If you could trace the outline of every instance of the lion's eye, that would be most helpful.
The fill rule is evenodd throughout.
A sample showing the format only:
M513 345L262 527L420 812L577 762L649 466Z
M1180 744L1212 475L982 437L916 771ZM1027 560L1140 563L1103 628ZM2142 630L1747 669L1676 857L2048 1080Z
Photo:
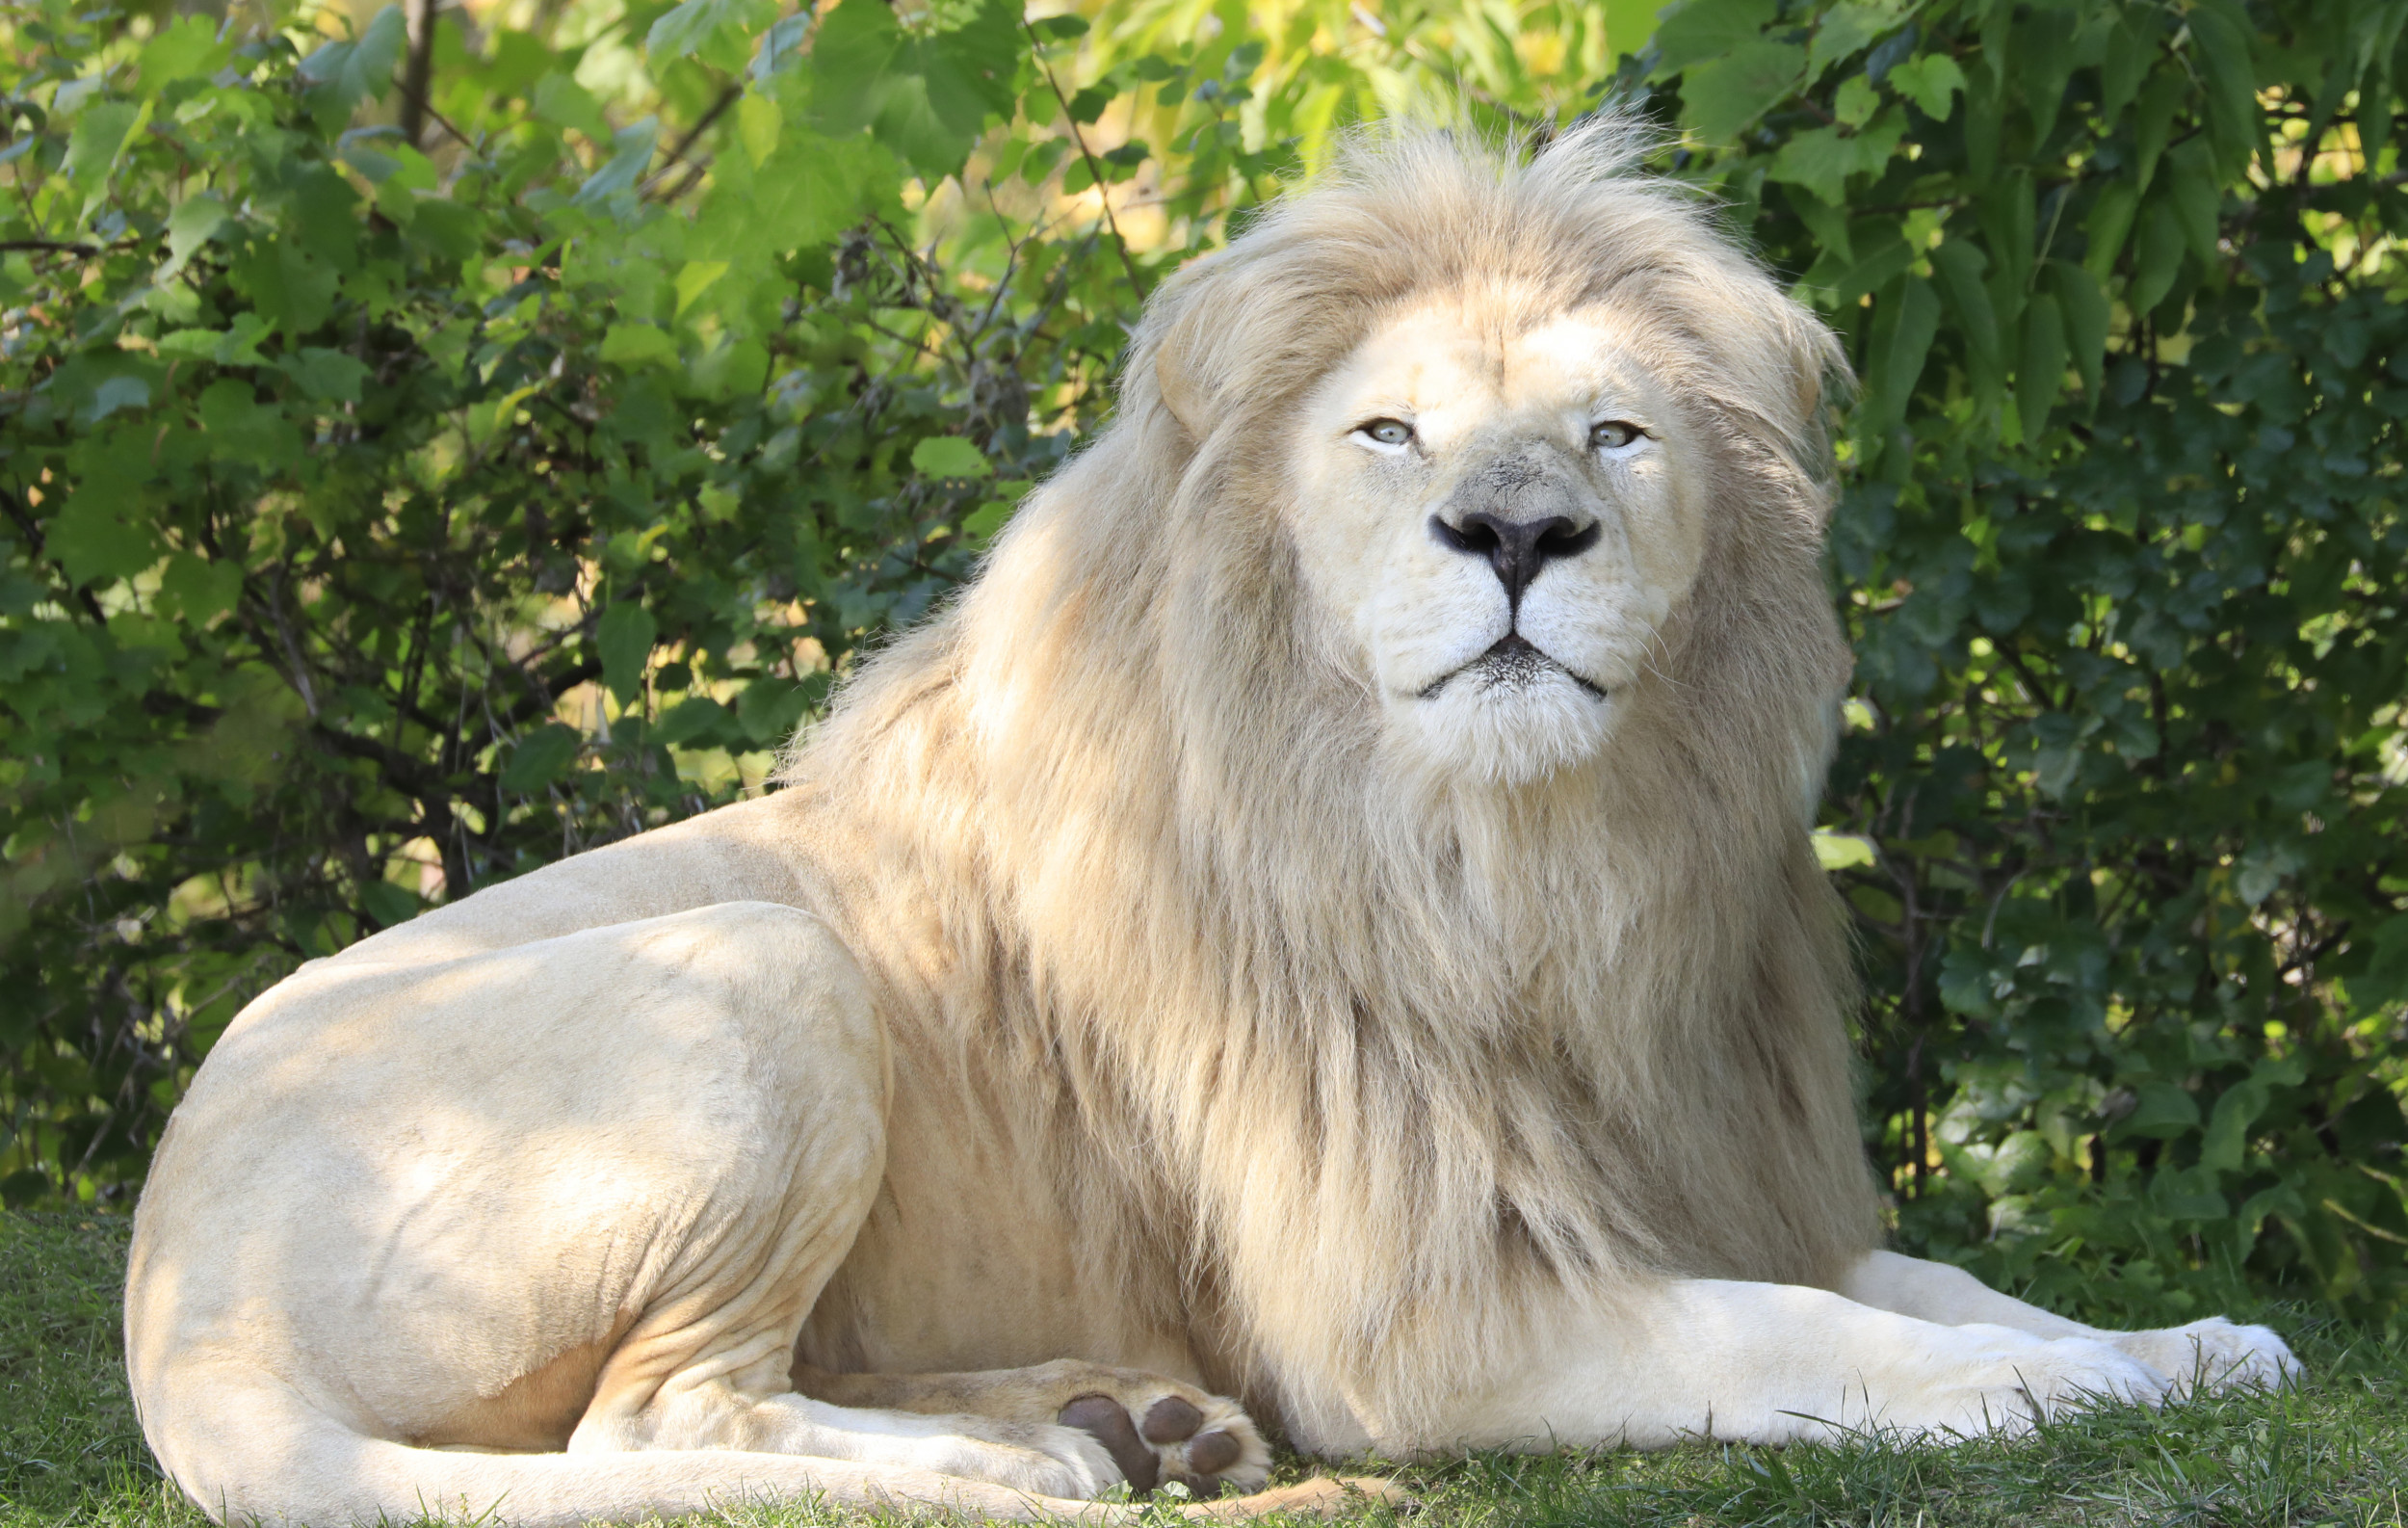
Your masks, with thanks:
M1409 424L1391 418L1379 418L1358 426L1355 434L1374 443L1390 448L1403 447L1414 438L1414 430Z
M1593 447L1608 450L1618 450L1644 436L1644 431L1633 424L1622 421L1603 421L1592 427L1591 441Z

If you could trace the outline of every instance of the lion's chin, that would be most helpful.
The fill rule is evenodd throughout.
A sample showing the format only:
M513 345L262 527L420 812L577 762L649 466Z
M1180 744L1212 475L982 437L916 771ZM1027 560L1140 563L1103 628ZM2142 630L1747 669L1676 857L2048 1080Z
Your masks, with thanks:
M1621 706L1613 696L1583 682L1558 666L1548 664L1488 673L1476 667L1408 703L1411 745L1435 770L1506 787L1541 780L1592 759L1606 745Z

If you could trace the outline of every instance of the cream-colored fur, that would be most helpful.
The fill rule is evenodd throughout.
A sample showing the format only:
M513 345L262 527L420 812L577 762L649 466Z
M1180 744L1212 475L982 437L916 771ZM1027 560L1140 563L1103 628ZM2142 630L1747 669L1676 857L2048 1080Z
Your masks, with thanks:
M2212 1322L2163 1333L2098 1333L1876 1247L1875 1200L1849 1106L1845 959L1807 830L1848 664L1816 565L1826 498L1818 414L1833 341L1673 190L1636 176L1621 127L1573 133L1530 165L1443 135L1368 146L1158 294L1131 351L1118 419L1023 511L962 599L862 667L768 796L493 887L305 967L236 1020L175 1116L142 1205L128 1290L129 1368L148 1438L177 1483L216 1515L331 1524L436 1508L534 1524L677 1512L752 1492L1114 1518L1131 1508L1077 1505L1130 1473L1259 1487L1268 1452L1231 1395L1320 1455L1722 1437L1784 1440L1877 1424L1925 1436L2006 1426L2101 1393L2153 1402L2188 1382L2265 1383L2290 1366L2272 1333ZM1358 1499L1325 1481L1279 1501L1324 1507Z

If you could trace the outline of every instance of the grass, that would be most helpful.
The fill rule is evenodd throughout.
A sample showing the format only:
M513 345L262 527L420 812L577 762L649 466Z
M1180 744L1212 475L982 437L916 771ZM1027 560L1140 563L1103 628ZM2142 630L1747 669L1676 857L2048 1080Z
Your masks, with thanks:
M1973 1442L1944 1451L1864 1444L1778 1450L1714 1445L1646 1454L1617 1451L1538 1457L1492 1455L1398 1472L1423 1501L1412 1528L1695 1528L1741 1524L1782 1528L2005 1528L2009 1525L2194 1525L2234 1528L2285 1524L2400 1528L2408 1478L2408 1340L2379 1340L2292 1306L2271 1314L2310 1366L2311 1380L2297 1391L2185 1403L2158 1414L2118 1408L2061 1422L2017 1443ZM122 1379L118 1299L127 1227L121 1218L0 1213L0 1528L200 1528L206 1520L161 1480L143 1443ZM844 1515L792 1506L732 1513L732 1528L806 1528Z

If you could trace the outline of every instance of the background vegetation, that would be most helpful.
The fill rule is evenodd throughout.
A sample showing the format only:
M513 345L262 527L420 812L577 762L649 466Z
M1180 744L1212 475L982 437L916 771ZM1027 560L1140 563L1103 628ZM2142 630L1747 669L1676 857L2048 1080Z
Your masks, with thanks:
M0 20L0 1192L12 1204L127 1203L177 1092L239 1005L301 960L525 868L751 790L856 649L955 588L1019 496L1110 409L1110 367L1143 293L1362 119L1419 112L1539 138L1611 95L1662 125L1662 167L1726 201L1733 225L1845 334L1864 387L1844 409L1832 575L1860 660L1822 846L1861 919L1870 1144L1896 1190L1900 1241L2106 1320L2171 1319L2280 1292L2385 1323L2408 1302L2400 1035L2408 1019L2408 533L2397 474L2408 392L2399 114L2408 0L1688 0L1657 21L1647 0L1097 0L1025 17L1012 0L847 0L816 13L764 0L505 0L380 11L241 0L224 13L23 0Z

